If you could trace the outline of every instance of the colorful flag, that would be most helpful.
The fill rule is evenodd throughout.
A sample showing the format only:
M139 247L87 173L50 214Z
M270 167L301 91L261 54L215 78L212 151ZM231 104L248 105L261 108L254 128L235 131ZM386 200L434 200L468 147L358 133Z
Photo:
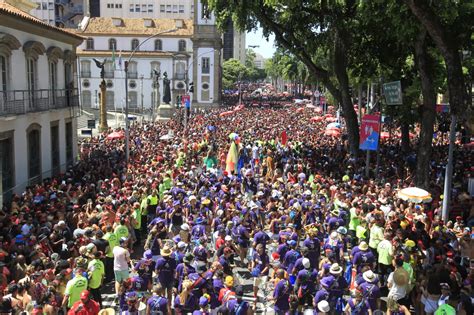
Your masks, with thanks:
M287 137L287 133L285 129L281 134L281 144L284 146L286 146L288 138Z
M120 49L118 60L118 65L120 70L122 70L122 60L121 51Z

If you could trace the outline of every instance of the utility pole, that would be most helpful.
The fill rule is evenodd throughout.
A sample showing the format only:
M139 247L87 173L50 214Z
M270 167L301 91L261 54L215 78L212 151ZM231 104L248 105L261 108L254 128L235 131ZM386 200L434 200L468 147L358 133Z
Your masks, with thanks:
M455 132L457 118L455 114L452 114L451 117L450 131L449 138L448 157L447 166L446 164L445 182L444 186L442 210L442 218L446 223L449 218L449 211L451 196L452 186L453 164L453 155L454 147L456 136L456 130Z

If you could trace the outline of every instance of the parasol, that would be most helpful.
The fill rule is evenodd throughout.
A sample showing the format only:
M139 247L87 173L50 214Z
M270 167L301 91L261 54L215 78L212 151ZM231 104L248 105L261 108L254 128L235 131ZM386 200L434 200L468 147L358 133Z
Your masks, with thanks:
M338 129L329 129L325 130L324 134L327 136L338 137L341 135L341 131Z
M337 121L337 118L333 117L326 117L325 120L327 122L333 122Z
M107 136L108 141L109 140L123 139L124 137L124 135L123 131L116 131L111 133Z
M300 107L302 108L297 108L295 112L299 113L300 112L304 111L304 107Z
M333 123L329 123L326 128L327 129L337 129L341 128L341 127L340 123L336 122L331 122Z
M416 187L410 187L402 189L397 193L398 198L402 199L403 200L418 203L426 203L431 201L432 199L431 194L427 191L423 189Z

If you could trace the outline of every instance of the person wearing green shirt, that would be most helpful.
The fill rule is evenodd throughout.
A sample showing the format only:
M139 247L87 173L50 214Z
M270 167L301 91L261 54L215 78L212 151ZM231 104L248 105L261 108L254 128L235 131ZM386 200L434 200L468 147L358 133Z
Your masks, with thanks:
M375 256L377 256L377 248L379 243L383 240L384 240L384 228L381 226L380 222L375 222L371 228L370 227L369 246L372 250Z
M353 231L354 235L355 234L356 228L360 223L360 218L358 214L359 210L355 207L351 207L350 210L350 218L349 227L349 231Z
M120 218L120 224L114 228L114 234L116 235L117 239L119 239L123 237L128 239L129 235L129 231L127 226L125 224L125 218L124 217Z
M106 254L105 264L106 268L106 281L108 282L113 280L114 279L113 268L113 262L114 258L113 251L114 248L119 245L118 237L114 234L113 229L111 225L107 225L106 228L106 234L104 234L103 239L107 240L109 243L109 245L107 249L105 254Z
M131 214L132 220L132 226L134 230L135 235L137 244L141 244L141 234L142 216L140 204L141 203L135 202L133 206L132 215Z
M358 240L358 242L362 242L360 241L365 240L367 239L366 231L367 233L367 224L365 220L362 220L358 226L356 226L356 236Z
M87 290L88 286L88 281L83 275L84 270L81 268L77 268L75 271L75 277L67 282L63 300L61 305L71 308L75 302L79 301L82 290Z
M453 300L450 298L448 302L448 303L443 304L440 306L438 308L435 312L434 315L456 315L456 309L455 307L457 303L457 301Z
M391 240L391 232L385 232L385 239L379 243L377 248L378 258L378 263L379 269L381 274L390 274L393 270L392 266L393 254L394 256L393 248ZM380 281L383 282L383 276Z
M103 280L105 273L105 268L104 263L100 260L102 253L100 252L94 252L94 259L91 260L88 265L89 285L89 290L92 295L93 299L102 307L101 289Z

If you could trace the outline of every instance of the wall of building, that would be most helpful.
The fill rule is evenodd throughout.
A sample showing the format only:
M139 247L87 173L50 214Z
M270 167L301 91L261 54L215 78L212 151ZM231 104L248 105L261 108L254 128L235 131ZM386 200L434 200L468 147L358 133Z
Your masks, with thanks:
M94 50L109 50L109 39L115 38L117 43L116 51L117 57L120 50L127 51L131 51L131 41L136 38L140 43L148 37L116 34L111 34L106 36L93 36L94 42ZM186 40L186 51L191 53L192 49L192 43L190 38L155 37L149 40L140 46L139 51L155 51L155 40L160 39L162 42L162 51L169 51L174 52L178 51L179 40ZM83 50L86 50L86 40L78 47ZM88 37L85 33L83 37Z
M124 1L116 0L105 0L100 2L100 16L105 17L140 18L148 17L151 18L178 18L187 19L192 18L194 7L191 0L122 0Z

